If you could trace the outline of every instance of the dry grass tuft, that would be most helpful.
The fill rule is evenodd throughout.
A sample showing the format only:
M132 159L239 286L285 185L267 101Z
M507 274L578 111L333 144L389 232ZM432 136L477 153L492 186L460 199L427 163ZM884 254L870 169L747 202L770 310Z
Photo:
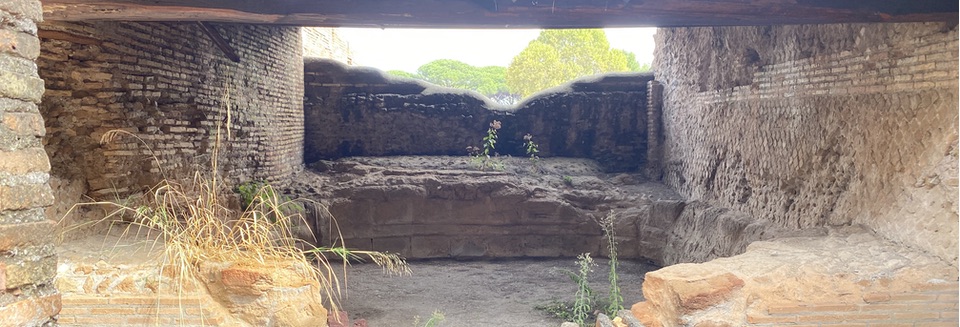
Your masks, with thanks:
M292 228L303 216L282 209L287 205L268 184L263 186L245 211L231 210L226 197L229 191L217 174L217 161L220 138L218 133L209 173L196 172L191 180L180 183L164 178L141 202L143 206L109 202L86 203L81 205L108 205L117 209L101 220L93 223L124 223L124 233L158 233L164 249L160 271L174 270L181 284L186 276L197 277L202 262L230 262L238 264L268 267L282 263L284 269L295 267L297 273L306 278L320 282L321 295L333 311L337 311L342 285L333 266L340 263L345 277L349 261L367 257L390 273L406 274L410 271L404 259L394 254L349 250L343 245L302 250L296 246L303 243L292 234ZM109 142L125 136L138 137L128 132L116 130L105 134L100 142ZM343 260L339 263L332 263L327 256ZM155 163L159 165L160 161L154 156Z

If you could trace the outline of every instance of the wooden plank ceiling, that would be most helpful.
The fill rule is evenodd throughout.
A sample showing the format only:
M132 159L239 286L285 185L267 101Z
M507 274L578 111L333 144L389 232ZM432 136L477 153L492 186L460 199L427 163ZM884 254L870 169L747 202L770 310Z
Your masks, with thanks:
M956 23L958 19L958 0L631 0L42 0L46 20L71 20L200 21L260 23L312 26L489 28L524 28L531 27L564 28L638 26L696 26L763 25L868 22L910 22L923 21Z

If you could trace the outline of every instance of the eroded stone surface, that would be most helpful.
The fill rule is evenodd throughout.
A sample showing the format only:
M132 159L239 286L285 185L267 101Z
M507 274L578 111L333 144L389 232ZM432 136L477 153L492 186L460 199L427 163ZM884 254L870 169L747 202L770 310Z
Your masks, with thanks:
M956 297L944 298L943 303L938 302L938 292L956 293L957 269L939 258L917 251L906 249L858 227L831 229L826 237L792 237L752 243L743 254L699 264L685 264L670 266L648 274L643 286L646 301L633 306L632 313L647 326L672 326L721 325L742 326L768 319L779 318L777 308L792 307L794 314L785 318L797 320L797 315L840 314L844 312L868 310L880 300L896 306L875 308L891 312L926 310L936 313L937 307L947 311L956 310ZM889 303L891 298L904 298L928 296L930 302ZM890 322L884 319L870 316L851 317L850 321Z
M340 228L340 234L332 232L325 221L314 222L320 231L320 242L329 242L342 235L350 247L390 251L414 258L467 257L538 257L575 256L584 252L605 253L601 228L596 221L615 211L618 217L615 230L621 256L625 258L648 258L659 262L666 239L665 231L671 228L682 202L674 193L659 184L646 182L640 174L604 174L594 162L583 159L545 158L538 163L540 172L532 173L532 162L523 158L502 158L506 168L502 171L479 171L465 157L387 157L353 158L324 163L295 177L291 193L298 197L313 199L328 205ZM657 234L658 238L640 236Z
M656 79L663 83L664 181L687 198L738 211L781 228L799 229L829 225L862 224L899 243L926 251L957 265L957 101L958 79L957 28L933 23L906 24L850 24L739 27L667 28L657 31ZM684 261L710 260L709 250L694 249ZM737 253L721 249L724 256Z

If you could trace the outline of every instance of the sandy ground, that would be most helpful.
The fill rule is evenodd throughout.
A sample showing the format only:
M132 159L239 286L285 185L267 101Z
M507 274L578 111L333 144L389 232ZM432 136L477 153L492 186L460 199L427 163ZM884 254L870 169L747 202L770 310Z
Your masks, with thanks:
M562 270L578 270L575 257L558 259L502 259L490 261L424 260L410 262L412 274L403 276L385 274L379 266L367 263L355 263L348 267L345 292L340 306L354 319L364 318L371 327L412 327L416 316L423 321L435 311L442 312L446 318L440 326L451 327L506 326L557 327L562 321L536 309L537 305L549 304L553 300L571 301L577 287ZM120 229L108 233L98 233L70 240L57 247L61 269L67 269L79 263L123 266L154 265L162 246L154 246L153 237L128 235L122 238ZM641 286L644 274L659 267L635 261L621 261L619 269L624 302L627 307L642 299ZM608 290L608 259L597 259L589 282L599 298L606 298Z
M363 318L373 327L413 326L416 315L424 320L435 311L443 312L445 319L440 326L463 327L498 326L557 327L562 321L536 309L537 305L547 304L554 300L571 301L577 287L562 270L577 270L574 258L560 259L537 259L482 261L431 260L411 262L412 275L399 277L386 275L374 264L355 264L348 269L347 293L341 304L353 319ZM627 307L642 299L641 286L644 274L658 267L631 261L620 261L621 291ZM589 283L600 298L607 298L608 260L598 259Z

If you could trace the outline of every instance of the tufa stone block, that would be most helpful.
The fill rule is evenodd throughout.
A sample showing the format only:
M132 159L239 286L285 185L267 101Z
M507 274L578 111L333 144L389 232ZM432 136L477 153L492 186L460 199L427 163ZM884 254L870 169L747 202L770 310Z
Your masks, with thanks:
M0 64L0 80L6 81L0 84L0 97L12 98L39 103L44 91L44 80L34 76L29 76L8 71L9 67Z
M38 38L34 35L22 32L7 30L0 30L0 53L9 53L13 55L32 60L34 60L39 56L40 50L40 43Z
M45 136L45 129L42 116L38 113L4 113L0 115L0 123L15 134L22 136Z
M5 267L4 276L6 287L11 288L19 288L28 285L52 281L56 275L57 265L57 260L55 256L50 255L42 257L33 256L19 261L13 260L8 260L4 263Z
M46 152L41 148L30 148L14 151L0 151L0 155L3 159L0 163L0 172L10 174L25 174L35 172L48 172L50 169L50 164Z
M53 193L48 184L26 184L28 185L0 186L0 211L7 210L19 210L32 208L49 206L53 203L54 199Z
M18 18L37 22L43 21L43 13L41 3L40 1L15 1L4 1L0 2L0 12L9 13Z
M52 244L54 236L53 230L56 224L51 220L46 220L38 222L9 225L0 225L0 252L6 252L13 248L28 245L37 245Z
M0 326L38 326L48 321L54 316L58 314L62 306L60 293L55 294L33 298L25 298L2 307L0 307Z

